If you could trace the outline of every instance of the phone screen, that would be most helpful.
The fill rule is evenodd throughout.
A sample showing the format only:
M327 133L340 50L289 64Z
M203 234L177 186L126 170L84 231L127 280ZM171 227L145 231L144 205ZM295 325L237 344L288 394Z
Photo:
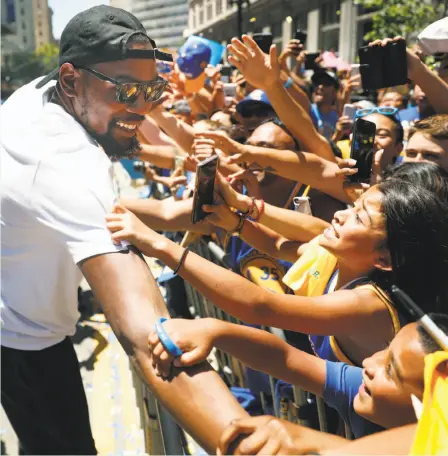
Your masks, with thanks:
M218 163L218 155L208 158L197 165L196 177L196 181L191 222L194 224L204 219L208 214L202 210L202 205L209 205L213 204L214 198L214 186Z
M372 122L361 119L356 119L354 126L351 148L350 158L357 160L356 167L358 171L354 176L349 176L348 179L353 182L363 182L368 183L370 180L371 170L374 152L374 144L376 129L376 125Z
M264 53L269 54L270 48L273 42L273 38L272 34L262 33L255 33L257 34L253 34L253 39Z
M352 104L345 104L343 108L343 112L342 115L345 116L346 116L352 120L354 119L356 112L356 106Z

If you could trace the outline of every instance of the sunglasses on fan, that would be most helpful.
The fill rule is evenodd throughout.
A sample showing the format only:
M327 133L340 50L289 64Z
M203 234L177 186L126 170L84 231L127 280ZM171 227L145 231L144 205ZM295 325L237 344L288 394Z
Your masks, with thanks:
M116 100L118 103L129 104L135 103L143 91L145 102L155 102L160 98L168 85L168 81L160 77L156 80L144 83L130 82L120 82L97 71L89 68L83 68L77 67L77 69L84 71L103 81L110 82L116 86Z

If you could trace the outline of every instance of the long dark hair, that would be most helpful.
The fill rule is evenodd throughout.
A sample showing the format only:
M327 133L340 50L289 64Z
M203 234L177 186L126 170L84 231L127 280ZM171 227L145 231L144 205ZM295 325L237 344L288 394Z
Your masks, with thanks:
M448 309L448 180L440 167L419 169L424 172L414 174L422 179L403 180L404 174L388 178L378 185L378 189L383 195L382 205L386 223L387 247L391 257L392 273L375 273L377 281L387 292L393 282L408 294L427 312L442 312Z

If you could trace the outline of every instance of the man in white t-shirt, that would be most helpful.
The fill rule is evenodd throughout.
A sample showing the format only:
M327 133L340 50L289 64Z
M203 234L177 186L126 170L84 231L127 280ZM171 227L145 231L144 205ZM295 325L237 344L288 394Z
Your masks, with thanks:
M87 405L76 356L69 337L74 334L79 315L77 309L77 289L82 273L86 278L119 340L147 383L170 412L210 451L216 448L220 434L231 420L247 416L218 376L205 365L188 373L174 369L169 381L161 379L154 370L146 339L159 317L168 315L158 288L145 262L132 246L113 244L105 224L105 215L112 209L115 199L110 158L130 156L139 148L136 131L145 114L161 96L167 84L156 75L156 58L170 58L158 50L139 21L127 11L102 5L80 13L71 20L61 36L59 66L52 73L17 90L1 108L0 148L2 192L1 197L2 263L1 318L2 403L26 454L97 454L90 428Z

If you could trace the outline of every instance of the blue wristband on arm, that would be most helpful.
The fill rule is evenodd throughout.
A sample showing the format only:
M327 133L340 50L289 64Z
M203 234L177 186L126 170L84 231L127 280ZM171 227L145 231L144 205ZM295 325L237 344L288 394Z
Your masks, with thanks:
M156 322L155 329L157 334L160 340L165 348L173 357L177 357L182 356L183 352L171 339L166 332L163 327L163 323L167 320L167 318L161 317L157 323Z
M284 85L284 88L288 89L289 88L293 85L293 81L291 77L288 77L288 78Z

